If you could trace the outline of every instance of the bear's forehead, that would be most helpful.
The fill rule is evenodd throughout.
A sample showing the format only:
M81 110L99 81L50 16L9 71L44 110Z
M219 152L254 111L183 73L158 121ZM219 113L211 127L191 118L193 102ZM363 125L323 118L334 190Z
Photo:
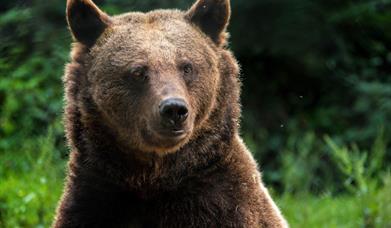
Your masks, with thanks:
M185 20L182 12L169 10L171 11L155 11L148 13L130 13L114 17L114 22L107 43L102 46L98 52L106 58L112 63L116 62L120 65L125 65L132 61L138 61L153 60L167 63L174 62L179 58L185 59L191 57L194 61L201 60L207 56L213 56L213 51L209 45L205 42L206 38Z
M184 20L185 14L183 11L177 10L155 10L146 13L138 12L130 12L122 14L117 15L113 17L112 17L114 25L123 25L133 23L151 23L157 21L168 21L173 19L180 20Z
M160 10L158 11L154 11L147 13L128 13L114 18L114 24L112 32L113 38L122 44L127 43L140 45L157 46L162 45L166 48L169 48L165 45L173 44L175 47L200 45L205 44L205 40L202 37L199 32L184 19L184 13L180 11L170 10Z

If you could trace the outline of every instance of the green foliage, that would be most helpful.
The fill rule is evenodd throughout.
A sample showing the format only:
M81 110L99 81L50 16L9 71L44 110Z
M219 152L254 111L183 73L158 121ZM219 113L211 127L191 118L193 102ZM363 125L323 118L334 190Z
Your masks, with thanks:
M361 150L355 143L350 148L346 146L338 146L330 137L326 136L324 141L329 145L331 154L334 161L339 169L345 177L344 185L349 192L356 195L357 199L359 199L358 204L361 211L363 222L362 222L365 227L387 227L391 225L391 187L391 169L385 170L384 165L384 160L387 147L387 142L383 130L381 130L370 151Z
M377 228L390 227L391 215L391 203L390 176L384 176L384 186L364 196L359 197L350 195L333 196L328 194L316 197L312 195L306 194L293 195L288 194L284 195L280 198L277 198L277 203L280 207L289 222L291 227L322 227L326 228L351 227L375 227Z
M0 227L49 227L54 214L57 201L62 190L62 184L64 176L64 162L60 157L60 152L56 149L55 128L51 127L46 135L39 137L33 140L27 140L23 146L17 151L10 153L0 154Z
M386 133L390 132L391 113L390 104L391 78L389 74L391 68L390 45L391 33L387 26L391 23L390 1L366 0L357 2L345 1L317 1L297 0L265 1L234 2L231 30L232 34L232 44L242 65L244 88L244 110L243 129L250 140L256 142L255 153L260 161L264 164L266 178L274 182L275 176L272 170L279 166L279 155L284 156L283 151L292 132L290 128L294 128L298 132L312 132L321 137L326 134L345 143L355 142L359 146L368 147L376 137L379 127L383 126ZM384 161L389 164L391 157L389 148ZM244 36L235 34L246 34L244 43Z
M369 185L371 181L376 181L376 180L382 172L384 168L384 161L387 145L383 130L382 129L375 141L370 152L360 150L356 144L353 144L350 149L345 146L340 147L328 136L324 137L326 142L330 148L331 154L334 161L342 173L346 176L346 180L344 183L347 189L353 193L364 194L368 192Z
M39 9L29 8L25 9L15 8L0 15L0 51L4 57L0 57L0 151L9 149L23 142L25 137L42 134L51 123L61 115L62 99L62 93L61 76L68 51L65 45L58 42L69 42L68 39L61 39L61 33L59 33L58 41L53 42L55 30L43 30L38 24L34 24L34 21L40 21L40 18L33 16L39 13ZM46 22L45 24L49 26L51 22Z
M387 141L383 131L381 130L370 151L361 150L358 146L354 144L350 147L344 146L339 146L330 137L326 136L325 141L330 148L329 152L334 164L328 167L338 167L340 174L344 176L344 180L345 193L337 196L330 191L326 191L318 197L311 195L308 190L311 183L316 176L314 167L320 167L315 163L320 163L320 158L314 160L314 155L309 156L308 148L313 148L315 140L313 134L309 134L301 140L294 140L293 146L289 146L296 149L286 154L289 156L283 158L283 173L286 192L283 195L278 202L281 208L285 214L292 227L389 227L391 223L391 170L386 170L384 166L384 158L387 147ZM296 153L298 156L291 155Z
M356 206L360 201L354 197L344 196L333 197L328 195L317 197L305 194L302 195L285 195L277 200L277 202L290 224L291 228L300 227L309 227L332 228L337 228L341 227L352 228L360 227L363 223L361 217L360 208Z
M293 134L288 137L287 144L282 152L281 158L282 162L281 171L281 181L284 185L285 192L290 193L310 191L312 187L316 184L316 180L317 176L316 171L320 165L322 161L319 155L322 153L313 153L319 148L317 144L316 137L314 133L310 132L305 134L302 136L298 134Z

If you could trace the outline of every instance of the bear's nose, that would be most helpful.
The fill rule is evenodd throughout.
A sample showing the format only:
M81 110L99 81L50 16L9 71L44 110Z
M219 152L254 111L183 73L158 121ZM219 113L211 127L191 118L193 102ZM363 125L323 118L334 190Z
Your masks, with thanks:
M159 107L160 114L163 119L169 124L173 126L182 123L187 119L188 115L188 109L185 101L181 99L175 98L172 98L162 101Z

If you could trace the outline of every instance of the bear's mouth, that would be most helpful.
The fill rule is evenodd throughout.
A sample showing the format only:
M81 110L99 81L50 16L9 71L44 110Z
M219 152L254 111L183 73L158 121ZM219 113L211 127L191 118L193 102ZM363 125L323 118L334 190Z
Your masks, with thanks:
M158 133L161 137L166 138L181 138L186 137L186 136L188 132L184 129L172 128L174 129L163 129L158 131Z
M145 148L149 151L164 152L164 151L169 152L174 152L184 145L189 137L191 133L191 127L187 125L185 126L180 126L169 128L161 126L157 126L154 128L144 122L145 124L141 131L141 135L143 139Z

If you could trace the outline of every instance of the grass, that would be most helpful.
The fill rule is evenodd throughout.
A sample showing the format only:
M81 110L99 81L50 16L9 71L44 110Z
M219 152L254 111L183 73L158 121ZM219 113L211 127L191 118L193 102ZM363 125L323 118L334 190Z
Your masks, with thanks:
M0 152L0 228L16 227L49 227L52 221L57 203L61 194L63 184L65 165L65 160L60 158L60 154L56 148L56 141L51 129L47 135L34 140L27 140L23 146L14 152ZM354 227L391 227L391 175L387 172L383 172L381 184L372 184L372 179L366 178L366 191L349 192L338 195L326 194L319 197L304 191L300 193L286 193L274 198L292 227L341 227L345 228Z
M325 196L317 197L306 194L299 196L285 195L277 199L277 203L280 207L288 221L291 227L323 227L327 228L338 227L342 227L347 228L352 227L358 227L362 224L361 220L361 208L357 207L358 199L353 196L345 196L337 197Z
M56 157L56 153L54 138L50 131L47 136L40 138L36 141L28 141L17 151L10 153L0 153L0 227L16 227L49 227L54 214L56 205L62 190L62 184L64 176L64 166L65 162Z
M277 203L292 227L323 227L327 228L340 227L346 228L367 227L376 227L380 228L391 227L391 179L388 175L386 184L381 188L364 195L348 195L336 196L326 195L317 197L311 194L291 195L287 194L276 198Z

